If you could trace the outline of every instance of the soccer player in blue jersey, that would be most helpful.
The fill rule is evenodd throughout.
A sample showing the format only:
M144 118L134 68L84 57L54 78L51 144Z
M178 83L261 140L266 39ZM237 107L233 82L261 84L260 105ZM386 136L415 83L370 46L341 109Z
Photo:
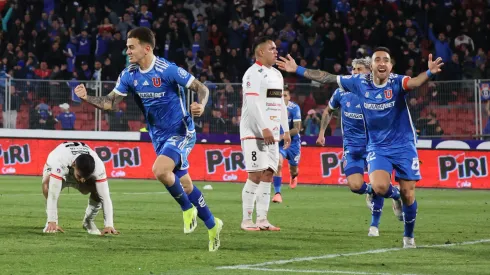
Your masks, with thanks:
M152 31L145 27L139 27L132 30L128 34L126 53L129 57L130 65L122 71L112 92L106 96L96 97L87 95L86 88L82 84L76 87L75 92L81 99L100 109L107 110L117 110L118 105L125 96L131 93L146 119L149 133L152 140L157 157L153 166L153 172L156 178L165 185L168 191L180 205L183 212L184 224L184 233L190 233L194 231L197 225L196 216L202 219L208 229L209 237L209 251L216 251L220 245L219 234L224 223L212 215L199 189L193 185L187 170L189 166L187 158L195 143L196 137L193 119L186 107L185 94L182 87L186 87L198 93L198 101L191 104L191 112L193 116L201 116L208 99L209 89L185 70L168 61L153 54L153 50L155 46L155 37Z
M371 210L372 216L371 224L368 232L368 236L379 236L379 223L384 203L384 197L373 194L371 185L364 182L364 169L367 165L366 159L367 155L366 149L367 141L363 117L360 102L355 94L337 88L331 98L327 107L323 112L319 136L317 140L318 145L325 146L325 132L335 110L340 108L341 118L341 127L343 135L343 145L344 149L343 164L344 172L347 178L347 183L351 191L358 194L367 194L367 198L368 206ZM368 57L361 59L354 59L352 62L352 74L370 74L371 59Z
M418 156L416 148L416 135L406 101L406 96L409 91L422 85L429 80L431 76L440 72L443 65L442 58L437 58L434 62L430 53L428 60L428 70L413 78L406 76L391 74L392 64L389 48L376 48L372 56L371 74L362 74L350 76L340 76L317 70L312 70L297 66L293 59L288 54L287 58L282 57L277 63L280 69L296 73L310 79L324 83L336 83L344 90L356 94L361 103L368 140L367 151L368 171L372 188L374 192L387 198L396 198L400 195L397 189L392 186L390 178L393 170L395 170L395 179L400 183L403 216L404 226L403 248L415 248L414 229L417 211L417 202L415 198L415 183L421 179Z
M301 113L298 105L290 100L290 92L288 88L284 88L283 95L288 114L288 121L290 130L291 142L290 147L284 150L284 142L282 139L279 145L280 156L278 169L273 178L273 182L275 193L272 201L275 203L282 203L281 189L282 179L282 167L284 159L287 159L289 164L290 178L290 188L294 189L297 186L298 168L301 152L301 142L299 133L301 128ZM281 129L281 135L283 132L281 127Z

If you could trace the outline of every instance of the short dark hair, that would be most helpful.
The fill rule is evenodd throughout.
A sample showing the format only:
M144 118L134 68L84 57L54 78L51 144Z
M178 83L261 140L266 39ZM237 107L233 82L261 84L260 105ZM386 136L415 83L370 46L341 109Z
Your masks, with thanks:
M151 29L150 29L146 27L138 27L129 31L128 36L128 38L135 38L139 40L140 42L147 43L151 46L152 49L154 49L156 44L155 40L155 36Z
M257 38L253 46L253 50L254 54L255 52L259 46L267 42L268 41L274 41L273 38L267 36L264 36Z
M95 168L95 161L93 157L89 154L82 154L76 158L75 161L75 165L79 172L80 172L80 176L83 178L87 178L94 172Z
M389 54L391 57L391 51L386 47L378 47L374 49L373 54L376 52L381 51L381 52L385 52Z

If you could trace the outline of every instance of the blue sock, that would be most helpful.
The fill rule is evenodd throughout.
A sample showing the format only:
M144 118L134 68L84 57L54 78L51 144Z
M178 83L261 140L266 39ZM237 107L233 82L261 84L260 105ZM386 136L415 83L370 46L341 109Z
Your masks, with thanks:
M172 196L180 205L183 211L185 211L191 208L192 208L192 204L189 199L187 195L184 191L179 179L176 175L174 184L170 187L166 186L167 189Z
M371 226L379 227L379 223L382 212L382 211L384 204L384 197L374 194L373 198L372 213L372 217Z
M274 176L273 178L273 182L275 193L280 193L281 191L282 177L280 176Z
M188 195L189 199L192 203L197 209L198 213L198 217L203 221L208 229L210 229L214 227L215 226L215 222L214 217L208 207L200 190L195 186L194 185L192 192Z
M367 184L365 181L359 190L350 190L354 193L359 194L370 194L372 192L372 188L370 184Z
M388 190L384 195L383 197L386 198L391 198L395 200L396 200L400 199L400 193L398 189L396 188L391 184L390 183Z
M413 232L414 230L415 223L417 211L417 201L415 200L413 204L409 206L403 205L402 210L403 210L404 218L404 237L408 237L413 238L414 236Z

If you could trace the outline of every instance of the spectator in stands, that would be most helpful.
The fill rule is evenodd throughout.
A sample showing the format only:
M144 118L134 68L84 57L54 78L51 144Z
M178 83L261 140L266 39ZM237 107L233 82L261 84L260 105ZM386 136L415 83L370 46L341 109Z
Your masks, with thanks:
M126 117L125 112L126 111L121 108L116 112L113 112L109 113L110 115L109 131L129 131L130 127L129 129L128 119Z
M450 58L451 60L452 51L446 38L446 35L442 32L440 32L437 40L434 35L432 27L432 24L430 24L428 33L430 39L435 46L436 53L434 57L435 58L441 57L445 63L449 62Z
M30 120L30 129L37 129L54 130L54 126L56 122L48 105L44 103L42 103L38 105L31 111L29 116Z
M305 135L308 136L317 136L319 132L320 127L321 117L314 109L310 109L308 112L306 117L304 121Z
M440 136L444 133L438 122L437 117L437 116L434 112L430 112L425 118L419 118L416 123L417 133L421 136Z
M485 140L490 140L490 100L487 100L485 104L485 110L487 118L487 121L485 127L483 131L483 134L486 135L485 138Z
M226 123L225 119L222 118L222 114L220 109L218 108L214 108L212 112L212 118L210 122L210 133L224 133L226 130Z
M56 119L56 122L60 122L62 130L74 130L75 123L76 117L75 113L71 112L70 110L70 106L68 103L64 103L59 105L61 109L61 113L57 115Z

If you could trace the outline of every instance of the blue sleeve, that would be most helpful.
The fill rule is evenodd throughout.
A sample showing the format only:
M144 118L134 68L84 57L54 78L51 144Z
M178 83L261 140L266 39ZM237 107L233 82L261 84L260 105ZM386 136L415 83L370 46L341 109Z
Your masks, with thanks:
M301 112L299 106L295 106L294 111L292 113L293 122L296 121L301 121Z
M337 76L337 80L339 87L343 90L347 92L351 92L357 95L361 95L361 90L357 88L359 85L358 84L360 80L360 73L356 75Z
M128 94L130 85L130 74L126 69L122 71L117 80L116 85L113 90L114 91L119 94L125 96Z
M393 91L393 92L395 95L399 93L399 92L403 93L409 91L410 91L407 86L408 80L410 80L410 78L409 76L401 75L394 75L395 77L395 83L397 83L397 86L400 87L399 91Z
M338 88L339 89L336 89L329 102L329 105L331 109L337 109L341 106L340 101L340 91L342 91Z
M429 28L428 35L430 40L435 44L437 44L439 42L434 35L432 28Z
M177 66L173 64L171 64L164 72L164 78L170 83L175 83L187 88L190 86L195 77L187 72L186 70Z

